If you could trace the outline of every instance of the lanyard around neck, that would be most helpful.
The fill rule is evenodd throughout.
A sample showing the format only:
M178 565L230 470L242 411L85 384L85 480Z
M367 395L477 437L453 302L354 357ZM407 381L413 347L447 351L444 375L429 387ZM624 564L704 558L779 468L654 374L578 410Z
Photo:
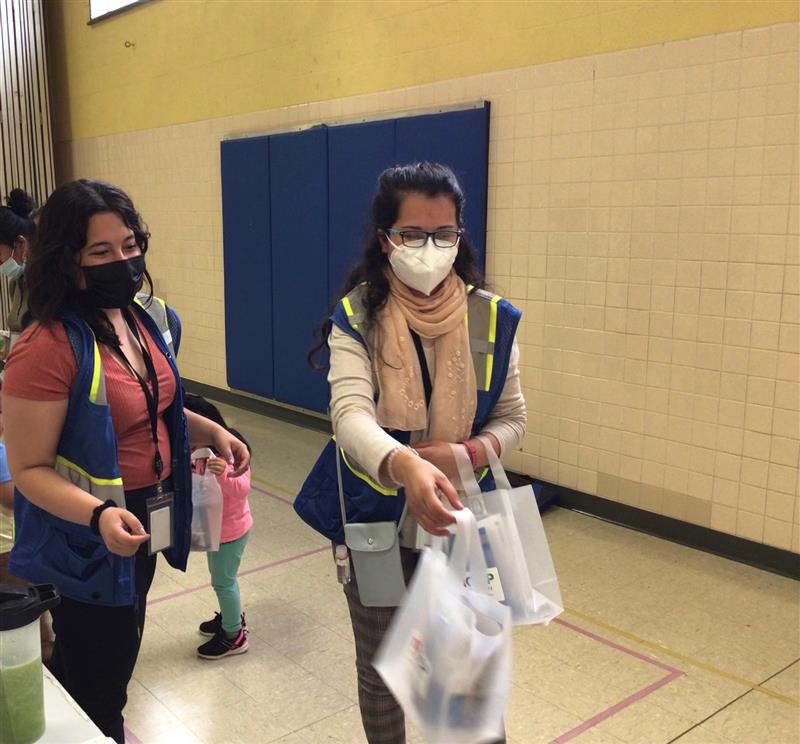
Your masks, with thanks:
M161 483L161 475L163 471L163 462L158 441L158 413L159 391L158 380L152 357L145 342L141 339L138 327L129 310L124 308L123 315L127 324L139 345L147 373L150 379L150 386L141 376L128 359L122 350L121 346L117 348L118 353L139 384L145 397L153 442L155 447L154 468L158 482L157 486L160 491Z

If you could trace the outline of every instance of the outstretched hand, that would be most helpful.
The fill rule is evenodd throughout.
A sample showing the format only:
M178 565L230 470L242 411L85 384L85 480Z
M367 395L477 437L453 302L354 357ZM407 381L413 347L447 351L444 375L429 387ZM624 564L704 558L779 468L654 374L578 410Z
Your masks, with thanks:
M220 458L233 467L229 477L234 478L240 476L248 469L250 462L250 454L248 448L244 443L222 427L218 427L213 436L212 445L219 454Z
M447 526L455 522L455 517L444 505L440 499L440 494L446 498L454 509L463 509L455 489L446 475L432 463L427 460L408 453L400 453L395 460L394 468L405 490L407 505L413 517L421 527L431 534L444 537L449 534Z

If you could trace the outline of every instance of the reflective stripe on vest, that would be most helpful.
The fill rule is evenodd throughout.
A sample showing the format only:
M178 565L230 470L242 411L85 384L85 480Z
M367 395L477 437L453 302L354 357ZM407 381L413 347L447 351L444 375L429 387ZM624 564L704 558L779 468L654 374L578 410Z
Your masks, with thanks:
M165 301L155 296L149 298L144 294L139 294L133 299L137 304L144 309L153 320L161 331L165 344L169 347L170 353L174 355L173 341L169 327L168 316Z
M384 487L372 479L365 473L357 469L354 464L349 461L346 454L343 449L339 449L343 461L351 473L368 484L369 486L383 495L388 496L398 496L398 490Z
M122 478L96 478L74 463L57 454L54 471L83 490L93 495L102 501L111 499L120 507L125 508L125 496Z
M92 378L89 398L92 403L105 404L107 403L105 380L102 368L99 346L93 337L93 365Z
M358 322L354 318L354 314L350 300L347 296L343 298L342 303L344 308L350 324L354 329L358 329Z
M339 449L343 461L352 474L362 480L375 490L385 496L398 496L398 490L384 487L372 479L366 474L356 468L348 459L344 449ZM476 480L480 483L489 471L489 467L486 466L476 471ZM335 435L331 437L336 442ZM398 447L402 445L398 441Z

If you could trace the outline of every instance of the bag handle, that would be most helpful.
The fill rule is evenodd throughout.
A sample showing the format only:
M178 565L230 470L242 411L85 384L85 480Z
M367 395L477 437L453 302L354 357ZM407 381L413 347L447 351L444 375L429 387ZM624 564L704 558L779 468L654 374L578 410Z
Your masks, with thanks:
M496 484L499 489L508 490L512 489L506 473L498 456L495 451L490 439L484 435L478 435L477 438L484 446L490 467L492 471Z
M336 465L338 490L343 530L347 522L346 511L344 498L341 463L341 449L338 443L334 442L336 446ZM407 501L404 501L403 508L397 526L397 533L399 534L407 512Z
M468 456L463 445L459 444L450 443L450 447L452 451L458 470L464 495L469 499L479 496L481 492Z
M467 576L471 577L470 587L481 594L489 595L487 568L480 542L480 537L474 513L468 508L451 512L456 520L455 526L450 528L454 530L455 536L448 563L448 570L456 582L462 584ZM443 548L443 538L437 545Z
M213 451L209 448L199 448L191 453L191 460L206 459L214 456Z

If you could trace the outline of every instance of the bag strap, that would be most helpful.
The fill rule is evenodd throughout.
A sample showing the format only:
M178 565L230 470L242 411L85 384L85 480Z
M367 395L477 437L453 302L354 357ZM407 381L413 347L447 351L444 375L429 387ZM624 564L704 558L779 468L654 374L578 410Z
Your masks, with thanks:
M462 489L465 495L469 499L480 496L481 491L474 472L469 458L462 444L458 443L450 443L450 447L452 451L458 470L461 482Z
M336 446L336 465L337 477L338 493L342 519L343 528L347 524L347 520L343 488L341 461L341 449L338 444L334 442ZM407 512L407 501L405 501L397 527L397 532L399 534Z
M344 500L341 467L341 457L340 448L336 442L334 442L336 450L336 467L337 475L338 493L342 518L343 529L347 522L345 504Z
M499 489L508 490L512 489L506 473L498 456L495 451L490 439L484 435L478 435L477 438L484 446L490 467L492 471L496 484Z

